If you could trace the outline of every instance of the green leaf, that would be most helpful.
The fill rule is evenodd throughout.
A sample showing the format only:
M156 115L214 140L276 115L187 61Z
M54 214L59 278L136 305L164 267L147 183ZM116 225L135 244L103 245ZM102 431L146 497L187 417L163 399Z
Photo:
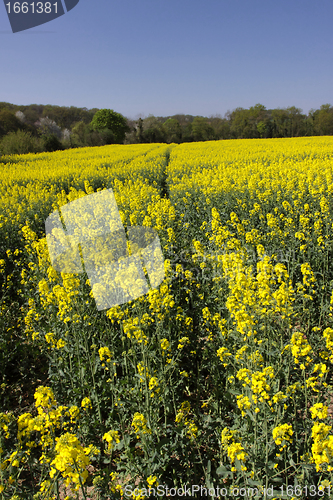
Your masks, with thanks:
M232 477L232 472L227 470L222 464L216 471L217 474L223 478Z
M242 464L236 457L235 460L235 466L237 470L237 471L242 472Z
M263 487L261 482L259 481L254 481L250 478L248 478L247 481L250 486L252 486Z

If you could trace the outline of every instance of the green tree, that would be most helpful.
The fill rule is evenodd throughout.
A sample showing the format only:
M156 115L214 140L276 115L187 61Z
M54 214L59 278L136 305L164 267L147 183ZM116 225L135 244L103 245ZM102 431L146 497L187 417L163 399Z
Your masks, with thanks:
M167 143L180 143L182 138L182 130L178 120L173 118L169 118L164 122L163 127L163 128L165 132L165 138Z
M24 112L26 118L26 122L27 122L32 125L33 125L39 120L40 116L36 110L29 107Z
M288 137L298 137L304 135L306 127L305 120L306 116L302 114L302 110L299 108L294 107L296 106L291 106L286 109L288 116Z
M250 130L248 114L248 110L241 107L237 107L229 116L230 122L230 131L232 135L232 138L243 138L248 137L249 130Z
M83 146L85 143L85 138L87 133L89 133L89 127L82 121L78 121L72 128L72 134L71 138L72 140L72 144L76 146Z
M82 121L89 124L92 120L94 115L99 109L95 109L88 111L87 108L78 108L73 106L69 107L49 105L46 105L43 110L43 117L47 116L58 124L61 129L70 129L77 122Z
M316 134L321 135L333 135L333 107L329 104L323 104L314 114L314 130Z
M264 122L265 121L260 121L257 125L257 130L261 138L265 137L266 131L266 126Z
M185 142L193 142L192 123L193 122L190 122L182 126L182 141Z
M213 127L209 124L207 118L202 117L200 116L196 116L193 121L192 124L192 130L193 140L196 141L201 141L214 140L215 136Z
M97 111L92 120L90 125L93 130L99 131L107 129L111 131L115 138L115 143L123 143L124 141L126 132L129 131L126 118L121 115L121 114L109 109L102 109Z
M139 143L143 143L144 142L143 129L143 121L141 117L140 117L137 123L136 132L136 136Z
M267 126L266 128L267 112L266 107L259 103L254 106L250 107L248 111L248 115L249 129L247 137L252 138L265 137ZM258 127L259 124L259 129Z
M211 125L214 130L214 135L217 140L230 138L230 124L226 118L222 118L220 115L216 115L209 118L210 125Z
M144 142L149 143L158 143L165 142L165 132L163 127L163 123L156 117L154 115L150 115L143 120L143 136Z
M15 114L7 109L4 109L0 111L0 137L10 132L14 132L22 128L22 124L19 119L15 116Z
M82 121L75 123L72 129L72 132L70 136L70 142L72 147L87 147L100 146L108 144L112 144L116 142L115 136L111 130L107 128L105 129L92 130L90 126L86 124Z
M276 108L278 109L273 109L271 114L272 118L272 137L282 138L283 137L287 137L288 135L288 118L289 120L288 112L284 109Z
M301 136L306 134L309 129L309 124L305 115L302 114L302 110L293 106L283 109L278 108L272 110L271 114L272 120L271 119L272 131L272 137L296 137Z

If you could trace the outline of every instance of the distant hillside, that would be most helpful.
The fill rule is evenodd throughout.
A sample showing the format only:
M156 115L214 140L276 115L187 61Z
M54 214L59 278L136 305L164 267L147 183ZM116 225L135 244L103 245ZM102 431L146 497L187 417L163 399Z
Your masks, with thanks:
M24 113L27 123L34 125L40 118L47 117L52 120L54 120L61 129L71 129L74 124L81 121L87 124L90 123L98 108L96 108L89 110L86 108L78 108L73 106L69 107L62 106L33 104L29 105L16 105L4 102L0 102L0 111L6 109L15 114L16 112L20 111Z

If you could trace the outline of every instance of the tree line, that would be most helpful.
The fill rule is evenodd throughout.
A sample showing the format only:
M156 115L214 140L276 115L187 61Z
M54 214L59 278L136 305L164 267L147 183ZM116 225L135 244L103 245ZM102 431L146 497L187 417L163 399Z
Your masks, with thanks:
M149 116L135 120L131 120L112 110L106 109L93 109L34 104L23 106L0 102L0 154L17 154L31 152L52 151L69 148L99 146L108 144L159 143L175 143L244 138L275 138L323 135L333 135L333 105L325 104L318 109L311 109L307 115L302 113L302 110L294 106L286 108L268 109L260 103L247 109L239 107L223 116L219 115L208 117L179 114L166 117Z

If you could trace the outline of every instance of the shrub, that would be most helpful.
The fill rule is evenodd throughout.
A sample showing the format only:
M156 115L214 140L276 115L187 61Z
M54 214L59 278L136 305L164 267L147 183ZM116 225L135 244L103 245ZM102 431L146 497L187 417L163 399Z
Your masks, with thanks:
M19 130L15 132L11 132L4 136L1 142L0 147L1 153L5 155L18 154L35 153L43 151L42 145L39 139L32 136L31 133Z
M62 144L56 135L52 134L50 135L46 135L42 136L42 140L44 148L45 151L49 152L53 152L59 150L63 150L64 148Z

